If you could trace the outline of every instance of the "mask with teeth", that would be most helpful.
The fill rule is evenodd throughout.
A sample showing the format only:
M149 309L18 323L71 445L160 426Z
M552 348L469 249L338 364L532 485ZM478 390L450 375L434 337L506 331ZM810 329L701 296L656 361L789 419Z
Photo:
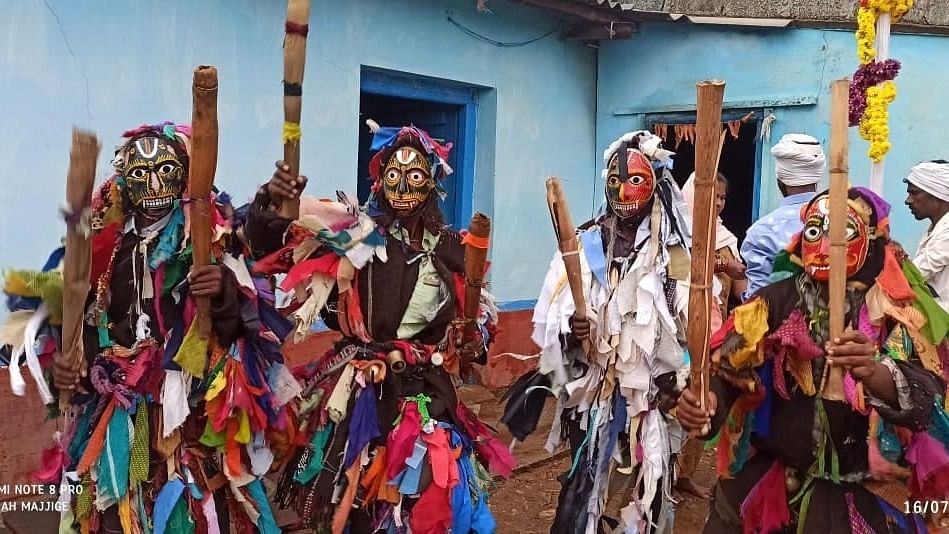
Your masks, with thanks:
M142 136L129 141L117 159L117 168L121 169L120 174L124 179L124 194L134 209L151 217L162 216L172 208L175 200L181 199L184 186L186 167L175 146L165 137L156 134Z
M806 209L803 215L804 227L801 233L801 257L805 272L812 278L820 282L828 282L830 273L829 196L824 195L812 202ZM868 224L860 212L866 212L869 208L863 209L858 201L848 200L846 242L847 278L851 278L862 268L867 258L871 236Z
M383 192L387 201L397 215L402 217L409 216L417 212L425 203L435 186L435 181L431 173L431 165L427 157L419 150L411 146L403 146L394 150L384 168L382 176L382 184Z
M610 210L621 219L627 219L641 213L649 204L654 194L656 181L654 170L645 155L637 149L627 148L624 144L618 152L611 159L607 171L606 196ZM620 153L624 147L626 151L625 161L620 160Z

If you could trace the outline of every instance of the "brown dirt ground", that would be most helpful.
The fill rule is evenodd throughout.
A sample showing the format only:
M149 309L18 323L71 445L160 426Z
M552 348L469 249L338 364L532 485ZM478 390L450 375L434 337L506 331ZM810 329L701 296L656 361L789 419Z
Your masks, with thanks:
M518 443L514 451L519 464L512 479L500 482L490 495L490 505L498 524L497 534L547 534L554 517L560 485L557 478L569 469L570 459L565 450L552 457L543 449L553 417L554 400L550 398L537 430L523 443ZM502 441L508 443L511 438L504 425L498 423L504 406L497 393L488 392L481 387L462 388L461 397L478 413L480 418L498 430ZM695 534L702 532L708 509L708 501L688 495L680 495L677 491L675 495L680 501L677 507L674 534ZM707 450L695 473L695 482L710 488L715 480L713 452Z
M560 484L556 479L569 468L570 458L564 451L550 456L543 448L553 417L553 400L551 399L536 431L523 443L518 443L514 451L519 466L510 480L500 482L490 495L490 505L498 523L497 534L539 534L548 532L554 516ZM477 386L466 386L459 391L461 399L487 423L499 431L499 438L509 444L511 436L499 421L504 406L499 394ZM12 533L55 534L58 514L20 512L0 514L0 534ZM687 495L680 503L676 516L675 534L691 534L700 532L706 516L707 502ZM697 470L696 482L710 487L714 479L713 458L707 453ZM278 523L288 532L296 531L289 527L298 521L296 515L288 511L277 512Z
M491 494L490 505L498 524L497 534L547 534L553 520L560 486L556 478L569 469L570 458L562 456L554 461L540 463L517 474L510 480L502 482ZM674 534L696 534L702 532L708 509L708 501L676 492L675 496L679 501L676 512ZM714 457L707 451L695 474L696 482L710 488L714 482Z

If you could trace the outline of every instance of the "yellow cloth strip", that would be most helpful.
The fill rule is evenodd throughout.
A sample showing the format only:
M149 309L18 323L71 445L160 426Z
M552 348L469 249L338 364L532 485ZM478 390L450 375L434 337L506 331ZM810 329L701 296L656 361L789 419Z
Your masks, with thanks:
M289 141L296 141L300 140L302 136L302 132L299 123L284 122L283 129L283 142L286 143Z
M737 369L746 369L756 367L764 362L763 344L761 343L768 331L768 305L763 299L757 299L749 302L735 309L733 313L734 317L734 328L736 333L742 336L744 342L742 346L729 355L730 364Z

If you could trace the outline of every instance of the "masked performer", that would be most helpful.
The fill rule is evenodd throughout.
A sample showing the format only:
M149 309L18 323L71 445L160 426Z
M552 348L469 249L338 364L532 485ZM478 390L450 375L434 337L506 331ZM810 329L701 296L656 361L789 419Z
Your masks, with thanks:
M848 193L846 323L849 329L837 339L829 339L827 283L829 278L828 194L819 195L802 209L803 229L776 263L776 268L793 273L790 278L763 288L756 298L737 308L713 341L715 370L709 414L703 414L689 391L680 398L677 414L685 427L698 430L711 420L711 434L717 434L719 480L705 532L820 532L824 533L879 532L919 533L926 530L911 504L922 499L944 499L949 489L949 417L945 411L948 316L935 301L920 274L897 244L888 240L888 203L867 189L854 187ZM843 402L821 392L825 366L844 367ZM906 480L910 496L891 506L894 480ZM890 481L888 487L873 481Z
M192 268L187 203L190 127L165 123L127 131L113 161L115 174L99 188L93 200L91 289L83 335L86 372L79 374L65 365L54 367L57 385L74 385L69 423L58 445L44 452L41 479L73 485L62 497L71 504L63 515L63 529L85 532L228 532L232 525L242 532L279 533L262 482L274 459L273 438L285 443L290 419L286 405L295 393L292 374L283 365L279 345L290 324L275 312L261 284L254 282L241 256L242 244L231 236L231 224L223 214L232 212L223 193L213 198L212 266ZM46 330L24 329L34 352L56 352L56 292L50 288L63 279L54 269L62 255L60 250L51 258L44 273L10 272L5 290L18 296L21 310L33 314L30 324L45 320ZM210 297L213 329L208 340L199 336L195 320L195 297ZM34 297L35 312L21 306Z
M460 235L445 226L438 204L441 178L451 172L446 162L451 145L442 145L417 127L381 128L374 133L370 166L373 194L363 211L341 192L338 202L320 201L303 203L300 219L289 225L285 247L258 263L257 270L288 271L281 287L295 294L291 317L302 336L320 316L327 326L344 336L331 350L295 372L305 386L299 409L301 444L278 487L278 498L316 528L363 533L379 531L438 533L493 533L496 526L487 506L488 469L509 476L514 464L508 451L458 398L452 378L461 364L484 356L497 317L489 295L482 291L481 317L473 323L458 322L464 296L466 246L488 247L474 236ZM280 162L273 179L258 195L253 212L300 193L305 182L288 175ZM251 227L247 233L254 249L267 251L266 233ZM281 222L271 217L267 224L275 228Z
M557 414L548 444L548 451L559 445L562 434L568 438L574 454L573 468L564 477L552 533L597 532L609 496L611 476L634 473L633 496L621 513L625 528L644 533L650 521L661 531L671 527L672 512L670 494L673 470L669 461L681 443L679 425L665 414L662 400L675 399L684 382L684 329L688 292L684 287L690 271L689 249L691 240L688 209L666 166L672 153L659 148L660 138L647 132L631 132L613 143L604 154L607 214L579 228L584 294L589 321L575 319L573 298L567 289L565 268L559 254L553 259L534 313L534 341L543 349L538 375L526 375L513 387L504 418L515 437L522 440L535 429L542 405L543 390L547 385L558 395ZM589 339L590 354L582 353L580 339Z

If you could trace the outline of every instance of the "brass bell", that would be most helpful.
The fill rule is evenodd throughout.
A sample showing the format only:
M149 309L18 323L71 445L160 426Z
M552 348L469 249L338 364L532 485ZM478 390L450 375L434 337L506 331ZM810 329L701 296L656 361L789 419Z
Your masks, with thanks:
M797 492L801 487L801 482L795 470L790 468L785 468L785 481L786 489L789 494L793 494Z
M407 365L405 361L403 352L399 350L392 350L387 355L386 360L393 372L400 374L405 371Z

